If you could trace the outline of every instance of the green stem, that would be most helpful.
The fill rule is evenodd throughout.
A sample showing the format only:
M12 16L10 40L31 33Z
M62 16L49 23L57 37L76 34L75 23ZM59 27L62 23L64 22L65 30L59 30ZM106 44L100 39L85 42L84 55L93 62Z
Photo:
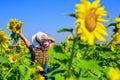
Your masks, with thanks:
M68 68L70 72L70 68L71 68L74 55L74 51L76 39L73 33L72 33L74 41L73 39L73 43L72 50L70 57L69 64Z
M81 73L82 69L80 67L79 73L79 77L81 77Z
M8 75L13 69L12 67L5 76L3 80L6 80L6 78Z
M59 67L54 70L48 73L47 75L51 75L50 76L55 72L61 70L61 67Z
M0 57L2 53L2 48L0 46Z
M0 43L1 48L0 46L0 55L1 57L3 53L2 52L2 47Z
M86 50L83 56L83 58L84 60L87 53L89 50L89 46L87 44Z

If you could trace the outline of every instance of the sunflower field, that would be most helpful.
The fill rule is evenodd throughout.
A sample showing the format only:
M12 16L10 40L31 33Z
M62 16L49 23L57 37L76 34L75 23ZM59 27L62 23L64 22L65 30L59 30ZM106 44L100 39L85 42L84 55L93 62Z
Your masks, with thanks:
M68 14L66 15L75 18L75 26L72 28L66 28L60 29L56 32L60 33L65 32L71 33L67 36L65 41L55 45L48 51L48 58L49 56L48 65L48 73L45 75L49 77L49 79L47 80L120 80L120 15L116 16L114 20L114 22L110 22L110 18L108 18L107 13L105 9L105 7L100 5L100 0L93 0L95 1L91 2L88 0L80 0L80 3L76 4L75 6L76 8L74 14ZM45 80L45 77L42 75L38 73L43 70L43 68L35 62L33 63L35 64L31 65L30 54L29 50L21 39L18 34L22 32L22 26L24 23L14 18L12 18L7 24L7 28L10 33L11 31L11 35L5 34L7 33L0 28L0 80ZM105 37L109 35L107 32L107 30L110 26L114 27L113 32L114 32L111 36L111 41L108 42ZM105 23L110 23L107 25L103 24Z

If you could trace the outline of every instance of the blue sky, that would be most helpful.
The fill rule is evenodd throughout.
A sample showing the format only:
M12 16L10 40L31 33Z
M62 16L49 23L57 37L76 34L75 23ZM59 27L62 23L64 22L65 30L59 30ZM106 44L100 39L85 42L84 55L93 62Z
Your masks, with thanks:
M56 43L59 43L64 41L66 37L69 33L57 33L57 29L58 30L62 28L74 28L75 20L75 18L66 16L64 15L67 14L74 13L75 8L75 4L79 3L81 1L79 0L0 0L0 11L1 9L0 18L0 28L1 28L5 31L6 31L9 36L10 34L6 28L6 25L11 18L15 18L20 21L24 22L24 25L22 27L23 31L22 32L30 42L31 40L32 35L39 31L45 32L46 33L50 36L55 38L56 39ZM101 6L105 6L105 10L107 10L108 15L114 19L114 18L120 14L120 0L101 0ZM106 31L108 31L109 35L108 37L105 37L109 40L112 33L112 28L110 28ZM94 0L89 0L92 1Z

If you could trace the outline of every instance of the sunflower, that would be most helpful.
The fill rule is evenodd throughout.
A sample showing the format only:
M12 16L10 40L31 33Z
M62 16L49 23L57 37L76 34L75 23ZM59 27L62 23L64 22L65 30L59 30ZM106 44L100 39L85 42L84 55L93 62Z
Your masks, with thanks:
M109 46L112 52L113 51L114 53L115 49L114 46L115 48L115 42L112 42Z
M10 44L10 38L1 28L0 30L0 47L6 49L7 49L9 44Z
M80 39L85 42L87 42L91 45L95 44L94 43L94 41L99 40L103 41L104 43L106 40L103 36L103 35L107 36L109 34L107 34L105 26L100 22L106 22L108 21L102 18L102 17L107 15L105 9L104 11L104 7L100 7L100 0L95 0L95 1L91 3L87 0L81 0L81 3L80 4L76 4L76 8L75 12L76 18L76 23L77 21L75 28L76 26L76 34L77 36L80 35Z
M26 46L23 40L20 40L18 44L19 47L21 48L25 48Z
M16 54L14 54L9 57L9 62L12 63L16 63L18 61L18 57L17 59L18 55Z
M81 53L77 53L76 56L77 58L81 58L82 57Z
M67 43L65 44L70 44L70 43L73 38L72 34L69 34L67 37L65 42Z
M115 22L120 22L120 17L116 17L115 20Z
M28 53L29 51L29 50L25 44L23 40L20 40L18 44L18 45L21 49L22 51L20 52L24 53L22 52Z
M120 70L117 68L113 68L111 67L108 73L108 75L110 79L111 80L120 80Z
M34 80L45 80L45 77L41 75L40 75Z
M116 32L116 33L112 35L112 40L117 43L120 43L120 33L118 32Z
M116 44L120 44L120 17L116 17L115 19L115 23L114 28L115 26L114 30L114 34L112 36L112 41L110 45L111 50L114 51L114 48Z
M32 73L35 74L43 71L43 68L40 66L36 66L36 67L32 69Z
M23 24L23 23L18 21L14 18L10 19L10 20L7 25L7 27L8 31L12 32L19 33L23 30L21 28Z

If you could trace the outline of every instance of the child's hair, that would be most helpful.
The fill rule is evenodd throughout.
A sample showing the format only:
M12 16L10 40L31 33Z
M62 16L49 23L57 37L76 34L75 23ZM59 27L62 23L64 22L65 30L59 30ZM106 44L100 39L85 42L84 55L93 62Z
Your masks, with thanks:
M46 46L45 47L44 42L40 43L42 44L41 47L42 48L36 48L38 47L33 48L33 56L36 61L43 67L47 62L48 60L47 56L48 46Z

